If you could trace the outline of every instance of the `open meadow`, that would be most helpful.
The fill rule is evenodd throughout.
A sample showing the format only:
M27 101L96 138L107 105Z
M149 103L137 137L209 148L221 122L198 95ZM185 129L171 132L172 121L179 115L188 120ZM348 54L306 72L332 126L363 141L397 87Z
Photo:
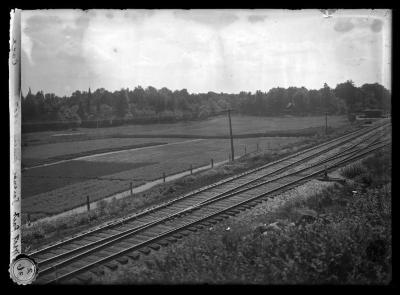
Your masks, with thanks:
M204 120L172 123L149 124L139 125L124 125L115 127L103 128L79 128L72 130L35 132L22 134L22 146L28 146L49 143L76 141L85 141L94 139L109 138L118 138L132 136L140 137L165 138L173 138L185 136L193 138L202 138L206 136L223 137L229 136L228 123L227 116L216 116ZM291 135L309 128L323 127L325 124L325 116L313 116L295 117L291 116L277 117L269 117L247 116L232 115L232 128L235 136L242 136L247 134L272 135L277 132L287 132ZM347 125L348 121L346 116L333 115L328 117L328 122L329 126L335 128Z
M109 138L105 139L84 140L63 142L35 145L30 145L22 148L22 161L25 166L29 167L43 163L60 161L61 160L72 159L89 155L118 150L140 148L159 145L163 145L169 143L183 141L186 139L172 138L157 138L153 139L141 138Z
M225 116L202 121L188 122L186 130L183 123L157 125L128 126L98 129L80 129L78 133L87 133L93 135L110 136L108 138L46 143L46 137L51 137L51 132L26 134L24 138L35 137L45 144L28 145L22 147L22 164L28 167L37 164L47 163L49 165L37 167L22 171L22 212L44 216L59 213L83 205L88 195L91 201L98 200L129 189L131 184L136 187L153 180L161 178L163 174L170 175L198 167L209 165L212 158L215 163L228 160L230 153L230 139L206 138L190 139L169 137L155 138L116 138L116 134L152 135L166 133L172 134L211 135L227 135L228 124ZM298 130L319 126L323 130L321 117L279 118L241 117L233 117L232 123L234 135L256 133L265 131ZM291 137L254 137L234 139L235 157L261 150L277 151L304 141L305 136L293 136ZM337 116L331 119L332 127L342 127L348 125L346 118ZM61 132L66 135L71 132Z

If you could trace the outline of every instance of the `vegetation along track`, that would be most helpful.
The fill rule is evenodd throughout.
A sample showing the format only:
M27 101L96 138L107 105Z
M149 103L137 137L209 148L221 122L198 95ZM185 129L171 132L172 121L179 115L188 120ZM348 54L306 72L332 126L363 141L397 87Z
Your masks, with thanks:
M299 152L274 162L219 182L148 210L113 223L44 248L30 254L39 263L39 270L38 283L63 282L75 277L85 280L91 277L84 272L90 271L95 272L97 266L109 263L114 260L124 263L130 258L137 259L141 253L148 254L152 248L156 250L190 232L245 209L251 207L272 195L293 187L321 173L326 169L336 167L364 156L388 144L380 141L386 124L356 131L312 148Z

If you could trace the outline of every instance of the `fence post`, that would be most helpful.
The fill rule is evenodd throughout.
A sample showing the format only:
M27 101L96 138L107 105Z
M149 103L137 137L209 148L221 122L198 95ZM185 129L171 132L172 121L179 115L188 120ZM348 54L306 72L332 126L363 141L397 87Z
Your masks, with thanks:
M131 197L133 193L133 189L132 182L130 182L130 193Z
M87 211L90 211L90 199L88 194L87 196L87 201L86 199L87 203Z
M259 150L259 143L257 141L257 153Z
M29 227L31 223L30 217L30 213L28 213L27 216L27 221Z
M190 166L190 173L192 176L192 163Z
M164 171L163 173L163 180L164 184L166 180L166 176Z
M211 159L211 168L213 168L214 164L213 159Z
M244 153L246 156L247 153L247 149L245 145L244 147Z

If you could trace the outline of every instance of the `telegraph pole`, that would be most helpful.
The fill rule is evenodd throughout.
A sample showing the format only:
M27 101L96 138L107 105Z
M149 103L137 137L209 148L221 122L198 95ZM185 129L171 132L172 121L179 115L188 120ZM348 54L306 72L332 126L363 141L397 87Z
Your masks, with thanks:
M328 112L325 112L325 134L329 133L328 132Z
M234 161L234 153L233 136L232 131L231 118L230 111L232 110L228 109L227 112L228 112L229 124L230 136L231 152L231 160Z

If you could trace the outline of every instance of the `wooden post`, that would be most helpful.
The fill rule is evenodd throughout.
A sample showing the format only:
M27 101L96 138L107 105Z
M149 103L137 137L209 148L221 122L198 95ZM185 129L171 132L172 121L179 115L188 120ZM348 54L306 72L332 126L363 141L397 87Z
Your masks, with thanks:
M87 203L87 211L90 211L90 199L88 194L87 196L87 201L86 199Z
M244 152L245 156L247 154L247 150L245 145L244 147Z
M190 166L190 173L192 176L192 163Z
M213 168L214 164L213 159L211 159L211 168Z
M325 112L325 134L329 133L328 132L328 112Z
M131 197L133 193L133 189L132 182L130 182L130 193Z
M231 160L234 161L234 151L233 138L232 129L231 118L230 111L232 110L228 110L229 126L230 136L231 152Z
M257 153L259 150L259 143L257 141Z
M28 213L27 216L27 221L29 227L31 223L30 217L30 213Z
M163 180L164 184L166 180L166 176L164 171L163 173Z

